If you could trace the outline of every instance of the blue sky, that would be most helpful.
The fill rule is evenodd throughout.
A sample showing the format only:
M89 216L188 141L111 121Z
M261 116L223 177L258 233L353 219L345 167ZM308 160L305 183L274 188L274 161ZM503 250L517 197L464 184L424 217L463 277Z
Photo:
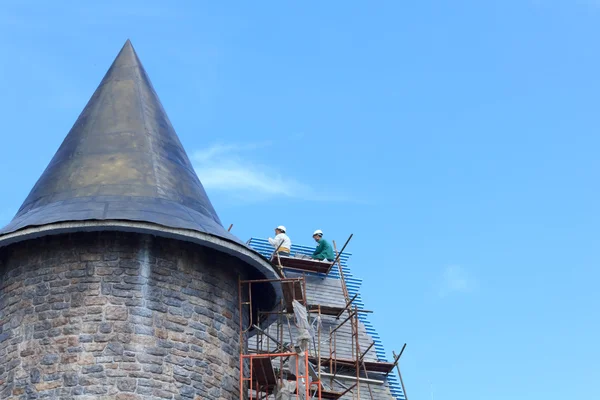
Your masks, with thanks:
M40 2L8 0L0 11L0 103L2 121L0 223L8 222L46 166L126 39L130 37L224 224L234 223L234 232L242 238L271 235L273 226L285 224L294 243L310 244L312 231L318 228L340 243L352 232L353 270L364 279L363 295L389 352L409 343L401 364L410 399L463 400L600 399L599 289L600 193L598 188L600 105L600 2L593 0L538 0L378 2L237 2L72 1Z

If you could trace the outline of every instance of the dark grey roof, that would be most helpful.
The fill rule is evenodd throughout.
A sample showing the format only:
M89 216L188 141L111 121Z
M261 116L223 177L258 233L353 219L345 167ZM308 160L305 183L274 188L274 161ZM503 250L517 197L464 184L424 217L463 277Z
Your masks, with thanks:
M172 227L196 230L217 235L232 240L238 240L224 229L193 168L131 44L128 40L46 169L27 197L14 219L0 233L12 232L27 226L48 224L53 222L79 220L128 220L150 222Z
M88 231L90 221L128 221L134 223L152 224L150 231L160 232L162 227L208 235L212 246L249 262L264 276L275 277L271 267L256 253L224 229L144 69L129 40L120 52L44 172L35 185L12 221L0 231L0 246L20 240L19 234L32 228L61 223L86 222Z

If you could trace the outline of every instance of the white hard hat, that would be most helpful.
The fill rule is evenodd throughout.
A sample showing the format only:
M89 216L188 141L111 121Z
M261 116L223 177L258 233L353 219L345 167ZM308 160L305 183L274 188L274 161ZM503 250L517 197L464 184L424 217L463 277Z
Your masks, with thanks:
M314 230L313 236L316 235L318 235L323 236L323 232L320 230L316 230L315 232Z
M285 226L281 226L283 225L279 226L276 228L276 229L281 231L285 233L286 231L286 230Z

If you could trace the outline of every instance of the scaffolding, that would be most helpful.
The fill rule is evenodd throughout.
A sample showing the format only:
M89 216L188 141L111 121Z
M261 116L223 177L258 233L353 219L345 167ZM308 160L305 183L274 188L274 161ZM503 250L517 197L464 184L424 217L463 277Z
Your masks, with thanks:
M371 312L360 309L356 304L357 294L350 298L340 258L346 246L351 239L351 234L339 253L334 240L335 259L332 263L292 257L281 256L276 248L270 257L279 279L239 280L240 367L239 388L240 400L338 399L347 395L357 400L361 400L361 383L366 385L369 399L375 400L371 384L382 385L385 381L369 378L369 372L387 375L395 368L399 371L398 362L399 356L394 358L394 363L366 360L366 354L375 346L374 341L362 352L359 338L359 314ZM306 274L317 273L325 279L333 267L337 267L345 303L343 307L310 303L307 294ZM283 295L280 304L272 311L257 311L257 319L253 318L252 291L254 286L266 283L280 285ZM350 325L350 358L338 356L338 342L340 333L346 325ZM330 327L327 333L322 332L322 317L334 317L336 327ZM256 324L245 326L244 315L250 321L263 321L262 327ZM285 270L302 275L298 277L286 277ZM347 385L341 381L354 381ZM351 370L352 375L344 375ZM254 334L248 339L250 331Z

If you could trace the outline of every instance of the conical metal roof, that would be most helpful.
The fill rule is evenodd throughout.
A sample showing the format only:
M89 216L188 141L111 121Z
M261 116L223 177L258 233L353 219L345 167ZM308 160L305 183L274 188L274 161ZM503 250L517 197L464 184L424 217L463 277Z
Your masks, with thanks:
M246 261L264 277L275 277L273 270L267 262L237 238L225 230L190 162L129 39L122 49L46 169L35 185L12 221L0 231L0 246L33 237L63 232L86 230L119 230L144 232L196 241L229 253Z

